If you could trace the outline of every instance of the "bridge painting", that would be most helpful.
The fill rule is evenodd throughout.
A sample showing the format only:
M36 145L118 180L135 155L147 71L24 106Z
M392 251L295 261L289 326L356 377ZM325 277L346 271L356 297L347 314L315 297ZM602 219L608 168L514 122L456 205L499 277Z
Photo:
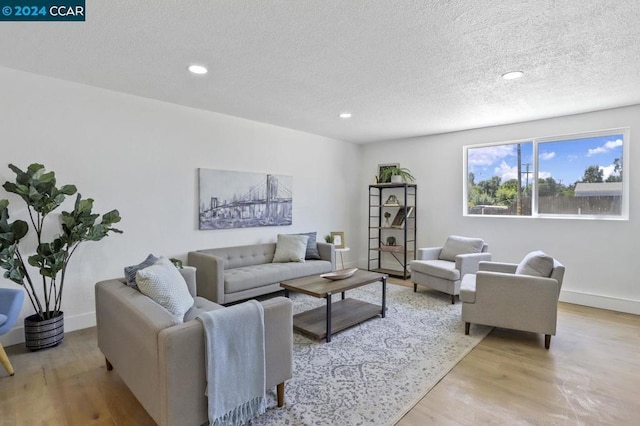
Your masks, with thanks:
M289 176L219 170L199 169L199 229L204 230L270 226L283 226L292 224L292 184L293 178Z

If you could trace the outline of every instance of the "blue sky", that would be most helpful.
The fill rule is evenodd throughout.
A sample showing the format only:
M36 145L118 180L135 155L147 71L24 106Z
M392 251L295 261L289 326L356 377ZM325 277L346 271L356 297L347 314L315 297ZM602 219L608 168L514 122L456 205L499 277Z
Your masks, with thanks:
M556 142L542 142L538 144L539 166L539 178L551 177L565 185L572 184L583 177L585 169L592 165L597 165L603 170L604 180L613 172L613 163L615 158L622 158L622 147L623 135L613 135L567 140ZM500 176L503 182L517 177L517 144L488 146L468 149L468 172L474 172L476 183L494 176ZM521 143L522 178L524 186L526 179L527 164L531 173L533 170L533 143ZM532 179L533 173L527 176Z

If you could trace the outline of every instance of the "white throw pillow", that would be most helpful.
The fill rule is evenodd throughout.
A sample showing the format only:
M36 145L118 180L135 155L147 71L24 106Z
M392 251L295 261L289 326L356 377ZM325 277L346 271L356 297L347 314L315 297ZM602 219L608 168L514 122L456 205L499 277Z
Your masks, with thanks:
M161 257L151 266L137 271L136 276L136 282L140 291L165 308L182 323L185 313L194 305L194 300L189 291L186 282L177 268L173 265L171 261L165 257Z
M275 254L274 253L273 263L300 262L305 262L305 258L307 243L309 237L306 235L279 234L278 236Z
M550 277L553 269L554 262L553 258L538 250L530 253L520 262L516 269L516 274L521 275L526 275L542 277Z

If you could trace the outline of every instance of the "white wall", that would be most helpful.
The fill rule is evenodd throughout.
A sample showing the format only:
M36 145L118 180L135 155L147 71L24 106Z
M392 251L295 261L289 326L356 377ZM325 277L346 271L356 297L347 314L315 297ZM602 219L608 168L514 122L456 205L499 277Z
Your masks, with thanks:
M69 267L63 304L66 331L95 325L93 286L97 281L122 276L123 267L141 261L149 253L185 259L189 250L275 241L277 233L317 231L319 238L334 230L344 231L348 239L356 234L360 215L351 203L359 198L359 146L283 128L57 80L0 67L0 121L2 156L0 167L0 184L16 177L5 165L12 163L24 169L31 163L39 162L56 172L59 184L75 184L83 196L95 198L94 210L101 213L117 207L123 219L118 227L125 233L81 246ZM197 168L273 173L293 176L294 213L292 226L203 231L197 229ZM3 344L8 345L23 341L22 318L14 329L2 338ZM0 198L10 198L10 211L24 211L22 201L1 189ZM27 299L21 317L34 313ZM0 286L10 287L16 285L0 277ZM70 208L71 199L63 207Z
M418 247L442 245L448 234L456 234L482 237L489 243L494 260L517 262L530 250L541 249L560 260L567 267L561 300L574 303L640 314L640 264L638 251L640 208L640 172L632 167L640 163L640 134L634 131L640 116L640 105L585 114L432 136L385 142L363 146L361 183L363 187L370 183L379 163L398 162L412 171L418 183ZM630 155L631 170L624 170L630 177L630 221L606 221L516 218L462 217L463 145L505 141L533 137L558 135L631 126ZM366 229L361 229L360 264L366 266ZM361 211L366 214L367 199L361 197Z

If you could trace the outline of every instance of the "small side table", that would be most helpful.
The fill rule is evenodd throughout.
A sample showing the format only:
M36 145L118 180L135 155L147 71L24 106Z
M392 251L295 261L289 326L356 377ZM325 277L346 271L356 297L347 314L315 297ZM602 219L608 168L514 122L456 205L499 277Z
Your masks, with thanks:
M349 247L345 247L343 248L336 248L335 251L340 253L340 257L341 261L342 269L344 269L343 254L345 252L351 251Z

